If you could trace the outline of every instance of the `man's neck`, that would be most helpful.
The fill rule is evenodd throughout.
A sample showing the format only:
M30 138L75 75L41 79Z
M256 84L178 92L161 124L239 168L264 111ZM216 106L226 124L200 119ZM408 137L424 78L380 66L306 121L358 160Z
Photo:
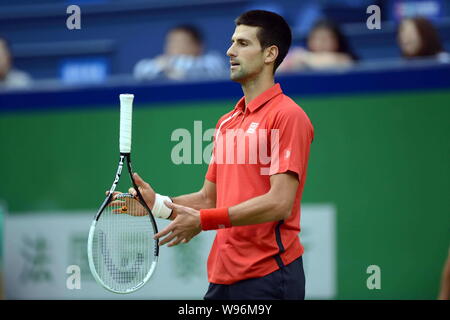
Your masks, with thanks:
M253 79L249 80L246 82L241 84L242 89L245 97L245 109L249 103L258 96L270 88L275 84L273 76L270 77L260 77Z

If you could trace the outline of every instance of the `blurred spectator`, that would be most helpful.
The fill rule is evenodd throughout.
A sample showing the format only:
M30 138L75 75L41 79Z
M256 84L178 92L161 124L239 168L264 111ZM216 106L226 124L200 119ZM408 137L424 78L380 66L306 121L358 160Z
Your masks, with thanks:
M302 69L320 69L334 67L339 67L352 65L357 59L350 49L346 39L338 26L334 23L328 20L319 20L312 28L307 37L307 48L297 47L293 48L280 67L280 71L294 71Z
M403 57L408 59L417 58L435 58L444 62L449 62L449 55L444 50L437 31L431 22L422 17L416 17L414 18L406 18L401 21L398 30L397 40Z
M144 59L138 62L134 68L134 77L140 80L148 80L160 77L164 77L176 80L198 78L211 78L226 75L228 71L225 57L215 53L204 53L204 48L202 36L199 31L194 26L188 25L181 25L173 28L167 33L164 54L151 59Z
M443 268L439 294L438 299L441 300L450 300L450 248L448 254L448 255L445 263Z
M31 77L27 73L12 68L13 61L7 40L0 37L0 88L6 87L9 88L28 87L31 83Z

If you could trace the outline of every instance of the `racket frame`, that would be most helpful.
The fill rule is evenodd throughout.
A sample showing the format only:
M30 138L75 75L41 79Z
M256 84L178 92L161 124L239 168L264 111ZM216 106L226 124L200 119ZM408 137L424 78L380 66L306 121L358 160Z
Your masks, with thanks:
M128 294L136 291L146 284L153 274L156 268L159 256L159 242L155 241L154 256L154 260L146 276L139 284L124 291L115 290L104 283L98 274L94 265L92 249L93 241L96 225L105 207L112 201L113 195L122 174L123 167L125 162L127 166L128 172L132 181L133 186L136 191L136 199L147 211L155 234L158 233L157 224L152 212L143 198L134 180L131 162L131 154L121 152L117 171L114 180L106 198L95 215L90 228L88 239L88 260L90 269L93 276L97 283L98 283L106 289L114 293L121 294Z

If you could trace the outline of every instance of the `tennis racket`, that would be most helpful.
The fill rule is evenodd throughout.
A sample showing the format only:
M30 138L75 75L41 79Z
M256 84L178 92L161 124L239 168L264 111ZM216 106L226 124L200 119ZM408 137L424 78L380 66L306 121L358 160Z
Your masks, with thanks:
M133 173L131 162L132 110L134 95L130 94L120 94L120 159L114 180L106 198L101 205L94 218L90 228L88 240L88 258L90 269L96 281L106 289L115 293L131 293L142 287L150 278L154 272L157 264L159 251L158 241L152 238L158 232L157 225L151 211L145 202L133 178ZM132 185L136 191L136 195L115 192L118 185L126 191ZM121 174L125 165L127 169L129 178Z

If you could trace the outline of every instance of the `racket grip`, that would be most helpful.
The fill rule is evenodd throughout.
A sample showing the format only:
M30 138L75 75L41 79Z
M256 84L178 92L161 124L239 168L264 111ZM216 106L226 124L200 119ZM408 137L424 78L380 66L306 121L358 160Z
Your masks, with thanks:
M134 95L132 94L120 94L120 142L120 153L130 153L131 151L132 122L132 110Z

